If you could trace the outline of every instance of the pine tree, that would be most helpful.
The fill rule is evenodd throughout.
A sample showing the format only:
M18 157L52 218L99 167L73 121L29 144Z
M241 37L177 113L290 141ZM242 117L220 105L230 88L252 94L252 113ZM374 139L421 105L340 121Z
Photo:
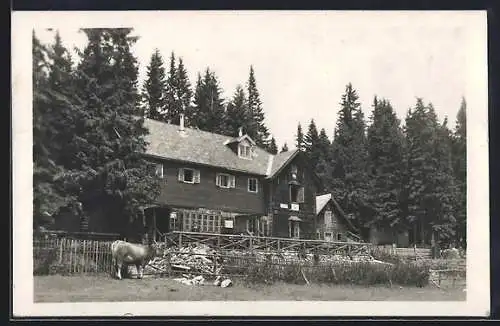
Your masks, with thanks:
M142 94L142 105L145 116L152 119L163 121L162 115L166 107L165 89L166 87L165 70L162 57L158 49L155 50L151 57L150 62L147 68L147 77L144 83Z
M370 186L367 168L368 155L366 139L364 117L360 107L357 93L349 82L342 97L341 109L338 113L337 125L335 131L334 139L332 145L332 157L334 160L332 170L332 183L329 188L331 189L335 197L339 199L344 209L357 227L364 229L373 216L375 209L371 203L370 193Z
M55 143L58 139L57 120L59 113L53 105L53 100L59 94L51 88L55 85L60 85L60 81L68 81L63 73L49 64L51 59L60 64L59 57L63 49L58 32L56 36L56 43L52 48L52 52L45 46L41 44L33 31L32 37L33 65L33 186L33 225L36 226L42 223L42 217L56 213L58 209L74 199L65 190L63 186L57 180L57 175L65 171L54 160L54 154L59 144ZM56 76L62 76L58 80ZM68 69L71 70L71 64Z
M275 139L274 137L271 137L271 139L267 148L267 151L272 154L277 154L278 152L278 150Z
M250 71L248 80L247 84L248 104L248 108L251 115L252 119L247 127L247 134L256 142L258 146L265 147L268 140L269 135L269 131L265 124L265 118L260 97L259 92L257 88L254 70L252 65L250 67Z
M457 240L466 246L466 233L467 191L467 165L466 146L467 142L466 137L466 106L467 106L465 98L462 98L461 105L457 115L455 129L453 134L452 151L452 156L454 176L458 187L456 216L457 220L456 233Z
M166 122L174 123L178 121L180 112L179 107L179 103L177 97L177 91L178 87L177 82L177 72L175 56L174 52L171 52L169 68L168 76L166 82L165 98L166 102L166 111L164 117Z
M319 136L317 148L318 148L319 155L317 163L315 169L316 174L318 175L323 182L324 189L321 189L321 191L328 191L329 186L332 182L332 169L331 148L331 144L329 139L324 128L320 130Z
M287 152L288 151L288 147L286 142L285 142L282 147L281 150L281 152Z
M447 117L439 127L438 125L436 141L434 145L435 150L434 154L437 159L437 174L434 180L434 195L433 210L434 218L430 221L432 231L436 232L439 241L445 244L453 242L455 238L457 220L456 219L456 209L458 201L458 196L459 192L453 175L452 154L452 135L447 126ZM431 104L429 110L434 110Z
M419 98L414 109L409 110L406 120L406 135L408 147L407 163L408 175L407 185L408 221L411 225L413 230L413 242L420 243L430 243L433 234L437 235L441 242L448 242L453 235L453 225L455 220L453 208L456 197L456 190L451 173L451 139L445 123L440 126L432 104L425 106L423 100Z
M245 92L241 85L237 85L234 95L230 102L228 103L226 113L226 127L225 134L229 136L234 136L238 135L238 131L241 126L246 132L246 129L250 119Z
M224 134L225 130L225 111L223 101L221 98L221 91L218 80L214 72L212 72L207 68L203 77L204 78L199 77L197 82L194 100L194 106L192 110L191 117L192 125L202 130L217 133Z
M403 186L405 169L404 160L404 137L402 129L400 127L400 122L395 113L390 102L384 99L379 100L375 96L373 105L372 118L372 123L368 129L368 146L371 177L373 186L372 192L374 205L377 209L377 213L376 218L372 221L377 228L404 228L403 218L404 212L402 208L403 202Z
M304 138L304 145L306 154L309 161L310 166L314 172L316 170L316 166L322 155L319 142L320 142L319 135L315 123L313 119L311 119L308 129L308 131Z
M176 111L186 114L188 112L188 108L190 107L193 94L192 93L191 86L182 58L178 58L178 65L176 71L176 107ZM179 116L173 120L175 124L180 124ZM187 118L186 125L189 125L189 121Z
M296 148L300 151L305 151L304 134L303 136L302 128L300 122L299 122L297 127L296 140Z
M153 202L159 194L159 185L151 170L151 164L144 160L142 155L147 147L143 136L148 132L143 125L144 119L138 114L137 107L139 98L137 90L137 63L130 50L137 38L130 36L132 30L127 28L99 29L83 29L89 41L82 54L82 59L78 67L79 74L78 83L78 96L84 103L78 116L70 153L71 161L66 162L68 166L80 170L80 184L82 191L79 197L88 211L106 209L106 218L117 219L109 223L114 225L129 226L140 214L140 206ZM124 228L121 232L128 232Z

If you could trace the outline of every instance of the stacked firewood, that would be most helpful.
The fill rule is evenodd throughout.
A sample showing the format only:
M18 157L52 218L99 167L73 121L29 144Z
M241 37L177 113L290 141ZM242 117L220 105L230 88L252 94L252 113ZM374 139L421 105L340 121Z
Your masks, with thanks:
M145 273L167 273L171 271L183 271L190 274L211 275L218 275L222 268L222 260L217 257L215 250L203 244L198 244L179 248L170 248L165 250L163 257L157 257L151 261L145 269Z

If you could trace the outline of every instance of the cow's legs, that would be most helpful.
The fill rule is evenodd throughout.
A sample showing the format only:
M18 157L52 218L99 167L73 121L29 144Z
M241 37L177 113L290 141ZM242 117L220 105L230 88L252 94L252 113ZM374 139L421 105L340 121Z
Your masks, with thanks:
M142 279L143 277L143 266L141 264L137 264L136 267L138 276L137 274L137 278L139 279Z
M117 277L120 281L122 279L121 272L122 267L122 263L118 262L117 265Z

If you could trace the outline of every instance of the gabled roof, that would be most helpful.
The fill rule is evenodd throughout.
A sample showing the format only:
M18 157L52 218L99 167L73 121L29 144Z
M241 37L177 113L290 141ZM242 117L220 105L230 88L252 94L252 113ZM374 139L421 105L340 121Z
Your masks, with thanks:
M254 155L252 159L244 159L239 157L227 144L236 141L246 139L251 139L245 135L238 137L231 137L190 128L184 128L184 132L180 132L178 125L169 124L149 119L144 119L144 126L149 130L149 134L145 138L147 144L146 155L162 159L188 162L196 164L218 167L229 170L270 177L280 170L296 155L296 151L285 152L274 155L259 147L255 147Z
M332 197L333 196L329 193L327 194L321 195L316 197L316 215L318 215L323 209L330 200Z
M332 202L342 218L346 222L349 229L357 233L358 231L348 218L338 202L336 201L331 193L330 193L322 195L316 196L316 215L318 215L325 207L329 202Z

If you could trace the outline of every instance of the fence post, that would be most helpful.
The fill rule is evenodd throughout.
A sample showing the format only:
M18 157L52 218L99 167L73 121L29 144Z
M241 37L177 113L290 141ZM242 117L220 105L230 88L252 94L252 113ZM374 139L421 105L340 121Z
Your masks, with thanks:
M179 247L182 247L182 233L179 233L179 242L178 240L179 244Z

